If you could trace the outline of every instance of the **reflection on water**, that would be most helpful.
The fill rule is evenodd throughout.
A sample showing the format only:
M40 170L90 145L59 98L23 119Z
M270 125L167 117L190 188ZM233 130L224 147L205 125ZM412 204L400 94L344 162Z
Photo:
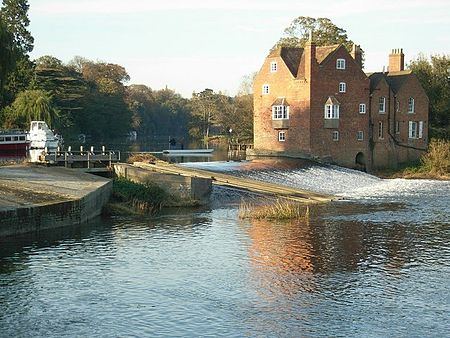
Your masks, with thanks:
M21 238L0 240L0 336L27 337L73 337L86 336L107 337L240 336L263 337L328 337L447 336L450 298L450 237L449 182L381 180L355 173L353 179L359 182L343 189L353 173L332 168L325 179L322 168L317 168L316 179L335 181L333 189L346 193L346 200L311 208L309 219L289 222L238 220L238 205L242 195L231 189L214 188L212 207L203 209L172 209L153 219L123 217L98 219L86 226L61 229ZM313 178L314 167L290 168L276 168L278 173L295 180L299 186L302 169L309 180ZM259 177L272 177L270 170L262 168L247 173Z

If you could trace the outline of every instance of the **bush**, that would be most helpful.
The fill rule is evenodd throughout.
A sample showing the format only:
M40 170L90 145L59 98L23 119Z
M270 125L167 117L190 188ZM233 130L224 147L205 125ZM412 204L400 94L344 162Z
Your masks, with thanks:
M300 203L287 200L280 200L278 199L274 202L270 202L269 204L257 205L252 204L244 201L241 201L239 212L239 218L264 219L296 219L305 218L309 217L309 206L301 204Z
M426 171L432 174L439 175L446 175L450 173L450 141L445 140L441 139L432 139L429 145L428 152L422 157L421 162L422 165Z
M146 153L137 153L130 156L129 155L127 162L131 164L132 164L135 162L149 163L154 164L158 160L154 155Z
M167 193L161 188L152 182L148 182L144 184L141 184L133 182L124 178L115 178L113 184L113 197L117 200L128 204L138 212L154 214L160 210L169 197Z

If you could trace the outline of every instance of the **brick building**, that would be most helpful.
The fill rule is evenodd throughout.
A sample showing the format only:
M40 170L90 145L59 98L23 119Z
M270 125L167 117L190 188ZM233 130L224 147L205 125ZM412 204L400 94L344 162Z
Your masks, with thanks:
M426 148L428 139L428 99L416 76L404 68L404 56L402 50L394 50L389 57L389 72L365 74L362 69L362 60L360 48L355 46L350 54L343 45L318 47L311 40L302 48L290 48L282 47L273 51L267 56L261 69L254 79L254 155L288 156L308 158L334 163L348 167L366 169L396 166L400 163L418 159Z

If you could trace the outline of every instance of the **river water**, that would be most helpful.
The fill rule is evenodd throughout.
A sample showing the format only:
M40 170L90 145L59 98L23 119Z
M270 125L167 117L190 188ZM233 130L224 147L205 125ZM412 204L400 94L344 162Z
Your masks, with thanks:
M450 183L428 180L384 180L362 173L336 167L323 167L291 161L201 162L187 165L231 173L303 188L310 188L340 196L340 201L311 208L309 218L299 221L260 221L240 220L237 214L241 198L258 201L259 197L223 188L214 188L211 205L207 208L166 210L156 218L117 217L99 218L85 226L56 230L29 237L0 241L0 337L361 337L449 337L450 328Z

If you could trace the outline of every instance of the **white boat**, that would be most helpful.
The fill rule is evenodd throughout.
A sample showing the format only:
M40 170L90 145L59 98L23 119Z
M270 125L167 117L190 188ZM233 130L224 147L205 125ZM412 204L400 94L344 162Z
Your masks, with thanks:
M167 150L163 150L162 153L165 154L183 155L198 154L210 154L215 150L213 149L169 149Z
M55 149L60 146L62 146L63 141L61 136L55 134L48 126L45 121L31 121L30 130L29 132L30 148L35 149L42 149L46 148L51 149Z

